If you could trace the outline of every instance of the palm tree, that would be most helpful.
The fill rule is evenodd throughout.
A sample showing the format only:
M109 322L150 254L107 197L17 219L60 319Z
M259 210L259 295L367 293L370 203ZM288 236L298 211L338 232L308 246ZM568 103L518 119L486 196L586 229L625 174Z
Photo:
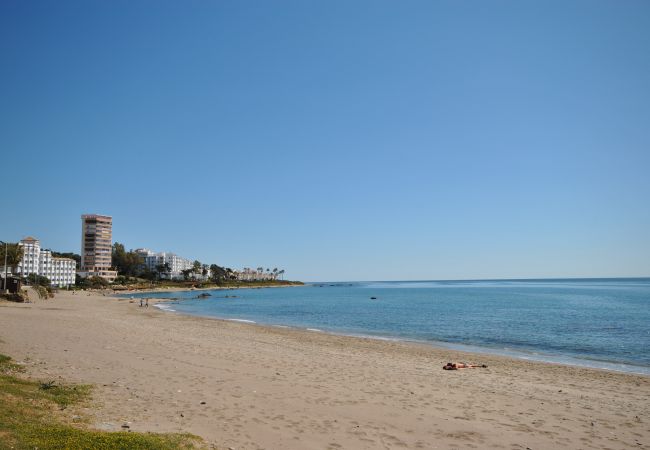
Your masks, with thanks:
M273 276L274 280L277 279L278 271L277 267L273 269Z
M5 251L6 253L6 259L7 267L11 268L11 272L14 273L16 272L18 266L22 260L23 256L23 247L17 243L13 244L8 243L0 247L0 264L4 265L5 259Z

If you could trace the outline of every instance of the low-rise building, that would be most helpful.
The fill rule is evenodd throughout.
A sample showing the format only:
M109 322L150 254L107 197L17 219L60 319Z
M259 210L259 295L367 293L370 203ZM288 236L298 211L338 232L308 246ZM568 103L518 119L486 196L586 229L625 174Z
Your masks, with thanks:
M76 267L76 263L73 259L65 258L53 257L50 250L41 250L41 254L39 260L39 275L48 277L53 285L61 287L66 287L75 283Z
M268 267L266 271L261 267L256 268L258 269L245 268L240 271L234 271L233 274L238 281L263 281L276 280L279 275L285 271L280 271L276 268L271 271Z
M28 237L18 242L23 249L23 257L17 269L18 273L24 277L34 274L46 277L50 280L52 285L60 287L67 287L75 283L76 263L73 259L65 258L53 257L51 251L46 249L42 249L40 245L40 241L32 237Z
M134 251L143 258L143 265L149 270L156 273L161 266L165 266L169 268L169 272L161 272L161 277L172 279L177 279L182 277L182 271L193 268L193 261L179 256L173 253L167 252L159 252L157 253L145 248L141 248Z

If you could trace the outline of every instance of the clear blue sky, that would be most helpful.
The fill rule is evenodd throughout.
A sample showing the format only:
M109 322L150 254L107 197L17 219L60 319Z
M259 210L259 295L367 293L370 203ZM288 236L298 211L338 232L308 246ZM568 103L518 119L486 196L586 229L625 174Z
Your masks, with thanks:
M231 267L258 266L285 268L288 278L307 280L356 280L619 276L650 276L650 1L299 1L289 2L259 1L39 1L5 0L0 3L0 146L4 197L0 223L0 239L14 241L31 234L55 250L80 252L80 213L101 213L114 217L114 239L130 248L145 247Z

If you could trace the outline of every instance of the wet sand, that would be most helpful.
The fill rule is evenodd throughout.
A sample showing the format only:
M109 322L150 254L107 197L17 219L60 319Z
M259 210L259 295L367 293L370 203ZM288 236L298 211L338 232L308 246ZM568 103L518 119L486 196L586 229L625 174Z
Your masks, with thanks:
M126 422L136 431L182 431L194 433L220 448L253 449L501 448L505 449L590 448L650 448L650 377L460 352L415 344L347 337L275 327L268 327L166 313L152 306L140 309L139 302L96 295L60 293L54 299L27 304L0 303L0 351L26 364L30 376L94 384L96 406L87 412L97 428L117 430ZM448 371L440 369L447 360L487 364L489 368Z

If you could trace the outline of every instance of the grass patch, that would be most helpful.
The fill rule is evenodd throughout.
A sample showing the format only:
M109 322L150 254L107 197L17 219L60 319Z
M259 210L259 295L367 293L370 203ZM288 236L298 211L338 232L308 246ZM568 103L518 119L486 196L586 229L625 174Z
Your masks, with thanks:
M0 354L0 376L17 373L21 373L25 371L24 367L19 364L13 363L11 358L8 356Z
M189 434L163 434L124 432L111 432L88 430L80 423L66 423L65 415L60 412L71 406L87 401L90 397L91 387L87 385L62 385L52 381L42 382L26 380L15 376L24 371L23 367L13 362L9 356L0 355L0 449L123 449L191 449L200 443L199 439Z

